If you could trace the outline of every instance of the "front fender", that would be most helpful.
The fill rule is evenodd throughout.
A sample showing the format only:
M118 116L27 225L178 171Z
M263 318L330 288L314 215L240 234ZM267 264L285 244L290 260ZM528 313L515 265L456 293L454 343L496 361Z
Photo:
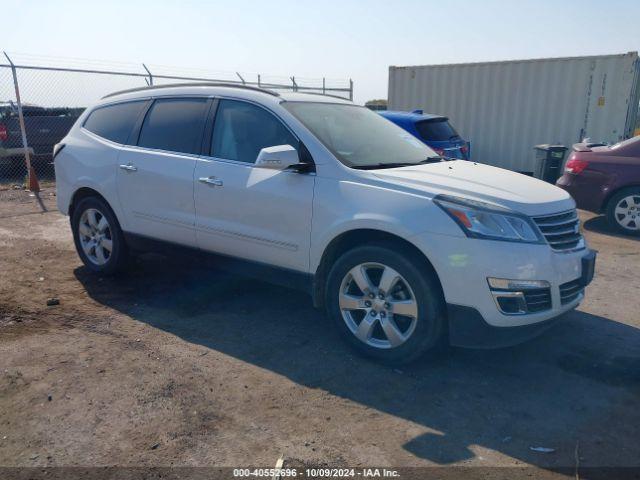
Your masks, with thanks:
M459 236L464 236L458 226L436 205L428 198L409 192L363 183L323 178L318 178L315 187L314 206L310 247L310 272L315 272L321 261L324 252L333 239L349 231L366 229L384 232L401 238L411 242L411 238L419 234L427 232Z
M373 230L382 232L408 240L412 235L409 230L390 218L379 215L360 214L358 218L340 219L333 224L319 236L312 236L310 256L310 271L315 273L320 263L323 255L328 246L333 240L346 233L359 230Z

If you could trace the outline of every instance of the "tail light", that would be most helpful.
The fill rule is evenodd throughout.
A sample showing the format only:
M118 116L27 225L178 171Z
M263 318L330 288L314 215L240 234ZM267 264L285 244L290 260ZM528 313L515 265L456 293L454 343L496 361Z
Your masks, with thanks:
M460 147L460 149L461 153L466 157L468 157L468 148L467 144L465 144Z
M6 125L2 124L0 124L0 141L6 141L8 137L8 134Z
M576 175L582 173L587 167L589 163L587 161L578 159L574 157L569 159L565 167L565 171L569 173L576 174Z

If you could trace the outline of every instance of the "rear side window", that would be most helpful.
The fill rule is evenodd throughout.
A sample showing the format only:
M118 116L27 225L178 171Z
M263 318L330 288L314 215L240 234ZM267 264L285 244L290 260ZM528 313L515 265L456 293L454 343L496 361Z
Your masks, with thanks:
M448 141L459 137L458 133L455 130L450 124L447 119L443 118L441 119L431 120L427 120L416 123L416 127L422 139L429 141Z
M173 98L156 100L147 114L142 126L139 138L138 145L144 147L182 153L199 154L200 150L205 119L206 109L209 101L205 98Z
M288 129L273 115L264 109L249 103L231 100L221 100L217 111L212 138L211 156L253 164L262 148L282 145L286 144L298 149L298 142Z
M138 117L145 105L146 101L137 101L101 107L91 112L84 124L84 128L99 136L117 143L125 144L133 128Z

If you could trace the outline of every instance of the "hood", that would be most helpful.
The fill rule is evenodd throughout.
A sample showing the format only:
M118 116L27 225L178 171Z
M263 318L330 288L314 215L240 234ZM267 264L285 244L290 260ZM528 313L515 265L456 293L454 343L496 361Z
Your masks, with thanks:
M447 194L490 203L528 215L545 215L575 208L575 203L567 192L553 185L528 176L492 166L461 160L405 167L371 171L378 179L435 196L439 194Z

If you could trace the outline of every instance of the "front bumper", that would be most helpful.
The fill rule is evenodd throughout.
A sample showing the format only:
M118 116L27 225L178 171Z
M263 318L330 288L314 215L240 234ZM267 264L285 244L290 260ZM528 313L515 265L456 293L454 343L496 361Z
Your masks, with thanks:
M484 349L501 348L516 345L537 337L560 321L565 313L560 314L556 317L533 324L509 327L495 327L488 324L477 310L471 307L449 304L447 308L449 327L449 344L459 347Z
M461 236L422 234L411 239L424 253L433 265L439 277L450 312L450 330L455 331L451 343L471 346L468 341L458 341L463 338L461 331L467 327L468 332L476 332L463 337L470 339L478 338L478 346L488 346L492 342L479 339L479 331L486 332L486 337L495 339L495 346L518 343L520 337L528 338L547 328L552 320L577 307L583 298L583 293L573 296L568 300L561 290L561 286L569 285L582 277L583 265L582 259L594 253L587 248L578 251L556 252L545 244L528 244L471 239ZM487 277L523 280L544 280L550 283L551 306L543 311L518 315L510 315L500 312L487 282ZM516 340L507 342L504 337L514 336ZM519 330L513 327L527 327Z

